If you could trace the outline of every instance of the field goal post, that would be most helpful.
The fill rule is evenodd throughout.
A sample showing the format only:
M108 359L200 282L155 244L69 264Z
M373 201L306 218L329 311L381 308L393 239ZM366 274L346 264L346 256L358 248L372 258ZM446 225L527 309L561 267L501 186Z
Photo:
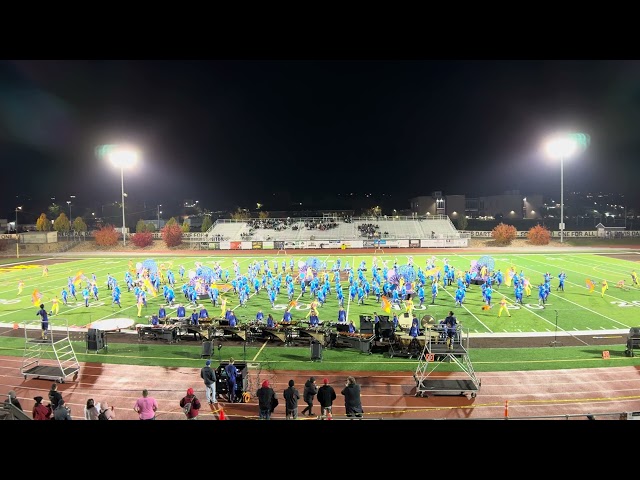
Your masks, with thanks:
M384 254L384 252L380 245L380 242L378 241L374 241L374 254L381 253L379 254Z
M278 256L282 254L286 256L287 254L286 249L283 245L283 247L278 249L276 255Z

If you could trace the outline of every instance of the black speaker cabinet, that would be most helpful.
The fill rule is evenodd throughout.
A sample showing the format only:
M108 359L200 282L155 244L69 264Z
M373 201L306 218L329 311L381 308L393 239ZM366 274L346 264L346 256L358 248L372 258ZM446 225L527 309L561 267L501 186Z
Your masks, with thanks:
M106 332L96 329L88 329L86 339L87 343L86 348L87 351L97 351L102 349L106 347L106 342L105 338Z
M360 315L360 333L363 334L373 334L374 332L374 327L372 319L373 318L369 315Z
M201 358L205 358L206 357L208 358L212 356L213 352L213 342L211 341L203 341L202 344Z
M323 344L316 340L313 340L310 345L310 357L312 361L317 361L322 360L323 352Z

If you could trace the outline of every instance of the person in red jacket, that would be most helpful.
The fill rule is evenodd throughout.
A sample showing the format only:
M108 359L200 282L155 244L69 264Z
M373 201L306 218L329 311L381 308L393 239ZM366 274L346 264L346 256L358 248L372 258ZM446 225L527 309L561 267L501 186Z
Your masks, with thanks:
M34 406L32 410L32 418L35 420L50 420L52 412L51 408L42 404L43 397L41 396L34 397L35 402Z
M193 420L197 419L201 406L200 402L195 395L192 387L187 390L187 395L180 400L180 407L184 409L189 403L191 408L185 410L185 414L188 420Z

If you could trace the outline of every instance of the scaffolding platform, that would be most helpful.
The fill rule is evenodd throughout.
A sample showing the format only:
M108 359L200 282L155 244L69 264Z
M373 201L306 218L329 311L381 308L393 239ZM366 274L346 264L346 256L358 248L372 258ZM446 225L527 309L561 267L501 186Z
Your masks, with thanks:
M424 397L439 395L454 396L458 395L472 398L476 397L481 385L481 381L476 375L469 357L469 340L468 331L464 334L459 324L456 334L451 340L442 335L436 337L428 336L420 357L418 366L414 375L416 386L415 396ZM433 374L444 362L456 365L464 375L460 377L451 374L451 378L445 378L441 375L437 376Z
M61 383L65 382L67 378L72 377L75 382L79 372L79 364L69 336L68 321L65 327L48 330L43 339L40 320L24 323L25 346L20 373L25 379L32 378L51 380Z

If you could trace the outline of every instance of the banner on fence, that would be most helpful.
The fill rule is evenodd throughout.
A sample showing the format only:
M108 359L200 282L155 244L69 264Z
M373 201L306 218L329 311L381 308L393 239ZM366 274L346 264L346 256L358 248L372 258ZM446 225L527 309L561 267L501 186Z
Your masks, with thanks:
M262 242L262 248L266 250L269 249L269 250L274 249L274 243L276 242L269 241L266 241Z
M251 249L257 250L259 249L260 251L263 247L263 242L261 241L254 241L252 242L251 243Z

